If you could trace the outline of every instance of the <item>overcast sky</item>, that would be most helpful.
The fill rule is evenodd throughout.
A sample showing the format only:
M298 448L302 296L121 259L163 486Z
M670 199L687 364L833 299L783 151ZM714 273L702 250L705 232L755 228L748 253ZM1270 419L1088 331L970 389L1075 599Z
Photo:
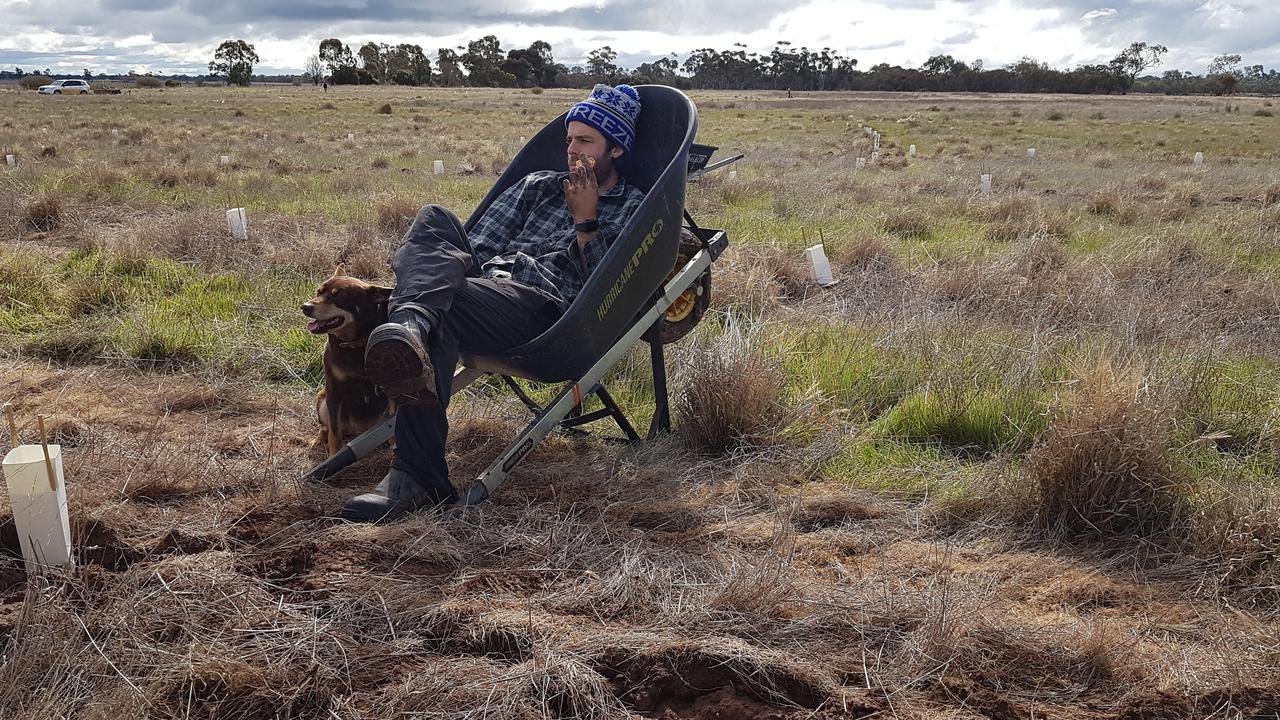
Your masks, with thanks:
M674 52L683 57L696 48L728 49L741 42L750 51L767 53L779 39L814 49L828 48L858 59L861 69L883 62L917 67L933 54L946 53L965 61L982 60L990 69L1030 56L1060 68L1106 61L1134 40L1163 44L1171 49L1159 71L1174 68L1202 73L1213 55L1239 52L1247 63L1280 68L1280 0L897 0L501 0L436 1L430 0L224 0L0 0L0 68L49 69L56 71L202 73L215 48L223 39L242 38L254 44L261 60L255 71L268 74L298 72L323 37L339 37L354 48L366 41L420 43L433 59L436 51L493 33L507 50L541 39L551 43L557 61L578 65L591 49L610 44L624 68Z

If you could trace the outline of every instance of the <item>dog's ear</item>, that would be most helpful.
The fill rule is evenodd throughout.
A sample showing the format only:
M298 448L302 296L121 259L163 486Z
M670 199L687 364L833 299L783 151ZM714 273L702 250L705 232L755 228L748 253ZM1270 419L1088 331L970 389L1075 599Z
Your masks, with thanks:
M345 271L342 265L340 263L335 269L333 275L335 277L342 277L346 275Z

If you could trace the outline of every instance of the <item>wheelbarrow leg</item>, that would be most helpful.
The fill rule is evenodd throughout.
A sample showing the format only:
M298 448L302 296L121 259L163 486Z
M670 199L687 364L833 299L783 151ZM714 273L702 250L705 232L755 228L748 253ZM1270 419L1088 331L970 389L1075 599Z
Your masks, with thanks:
M649 308L577 382L566 386L552 402L544 408L537 415L491 465L482 472L468 489L462 502L467 505L473 505L484 501L502 484L517 465L557 426L576 408L580 407L583 396L595 390L604 377L663 315L670 306L712 263L711 249L702 249L666 285L663 292L651 303Z
M649 439L655 439L659 434L670 433L671 427L668 387L664 348L659 335L660 320L655 325L652 334L653 340L649 343L651 352L651 366L654 390L655 408L648 434Z

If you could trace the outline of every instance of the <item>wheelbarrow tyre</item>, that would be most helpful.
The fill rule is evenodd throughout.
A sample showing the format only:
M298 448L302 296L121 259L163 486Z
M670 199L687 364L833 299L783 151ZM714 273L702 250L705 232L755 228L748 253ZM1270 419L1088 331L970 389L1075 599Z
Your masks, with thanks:
M671 306L660 325L660 341L665 345L677 342L693 330L702 319L711 303L711 270L709 266L680 298ZM672 274L679 270L692 256L702 249L702 244L689 228L682 228L680 240L679 253Z

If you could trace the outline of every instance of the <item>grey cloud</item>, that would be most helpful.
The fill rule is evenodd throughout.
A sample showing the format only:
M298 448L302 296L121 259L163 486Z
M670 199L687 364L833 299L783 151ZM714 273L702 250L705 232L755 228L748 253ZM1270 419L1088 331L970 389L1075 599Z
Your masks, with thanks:
M872 50L880 50L897 47L901 47L906 45L906 40L895 40L882 43L870 45L857 45L851 46L853 51L858 52L862 52Z
M969 43L977 38L977 32L973 30L967 30L944 39L940 42L944 45L960 45Z
M65 35L68 49L59 55L13 52L22 57L103 58L102 62L160 65L148 48L114 48L113 41L149 32L157 43L206 48L232 36L255 40L336 37L355 43L385 35L409 36L432 51L442 43L433 38L472 33L478 38L484 28L520 26L544 29L558 56L572 62L587 50L608 43L621 52L625 66L654 58L640 48L621 48L611 33L639 30L661 32L688 38L685 51L716 44L707 36L759 31L769 26L784 14L813 0L606 0L602 5L537 12L521 0L472 0L466 3L413 0L285 0L278 2L247 0L208 3L197 0L47 0L41 4L1 2L6 25L21 32L49 31ZM1209 0L1219 6L1235 6L1244 15L1239 27L1223 29L1211 22L1203 0L1013 0L1020 7L1058 10L1058 18L1041 22L1040 29L1075 27L1087 41L1085 49L1045 47L1037 58L1058 65L1104 61L1135 40L1166 44L1171 51L1161 69L1174 68L1203 72L1205 59L1222 52L1240 52L1248 63L1280 65L1280 6L1265 0ZM799 45L848 47L853 37L792 37L780 30L778 39L790 38ZM974 29L964 29L941 41L933 50L945 53L979 38ZM876 0L897 10L934 8L934 0ZM960 0L973 15L999 8L998 0ZM902 46L901 41L858 47L860 53ZM1114 7L1116 13L1082 20L1086 13Z
M215 4L188 0L52 0L38 8L26 4L13 6L14 23L48 27L64 32L85 25L108 37L159 29L168 41L191 42L199 38L209 42L213 34L249 27L268 29L274 37L289 39L300 35L327 34L329 28L353 24L365 27L392 26L398 30L450 32L469 27L508 24L567 27L582 30L616 31L643 30L689 35L760 30L781 13L807 4L812 0L739 0L728 13L725 3L714 0L610 0L600 6L536 12L518 0L475 0L465 3L406 0L341 2L234 0Z
M1246 62L1280 66L1280 5L1254 0L1170 0L1020 0L1027 7L1058 9L1061 21L1043 23L1047 26L1077 26L1091 45L1104 49L1108 58L1134 42L1142 41L1166 45L1170 51L1160 69L1178 68L1203 73L1203 64L1199 59L1227 52L1244 54ZM1221 7L1232 6L1240 11L1239 27L1225 28L1212 21L1206 7L1212 4ZM1116 13L1082 20L1087 13L1113 7Z

